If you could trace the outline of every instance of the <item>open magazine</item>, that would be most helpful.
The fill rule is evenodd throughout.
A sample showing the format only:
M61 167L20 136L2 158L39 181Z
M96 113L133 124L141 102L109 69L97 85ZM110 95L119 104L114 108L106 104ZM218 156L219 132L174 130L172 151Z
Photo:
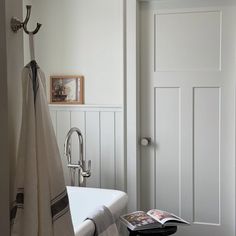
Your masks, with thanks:
M167 226L185 225L189 225L189 222L188 222L177 216L171 213L164 211L155 209L151 209L153 210L149 210L146 214L144 211L138 211L121 216L120 219L127 227L134 231L139 230L150 229Z

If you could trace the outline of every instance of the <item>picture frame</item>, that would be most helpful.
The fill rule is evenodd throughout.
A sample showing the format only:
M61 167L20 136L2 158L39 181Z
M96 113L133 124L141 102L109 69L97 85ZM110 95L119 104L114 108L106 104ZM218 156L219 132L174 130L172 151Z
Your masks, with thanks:
M84 76L80 75L71 75L73 76L67 75L62 75L56 76L52 75L54 76L50 76L50 103L55 104L84 104Z

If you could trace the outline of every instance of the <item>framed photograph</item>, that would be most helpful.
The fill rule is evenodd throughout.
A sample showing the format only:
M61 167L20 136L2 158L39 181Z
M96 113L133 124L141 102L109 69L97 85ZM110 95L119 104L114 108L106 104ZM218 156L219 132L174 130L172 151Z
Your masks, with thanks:
M84 104L84 77L82 76L51 76L50 79L50 101L51 103L62 104Z

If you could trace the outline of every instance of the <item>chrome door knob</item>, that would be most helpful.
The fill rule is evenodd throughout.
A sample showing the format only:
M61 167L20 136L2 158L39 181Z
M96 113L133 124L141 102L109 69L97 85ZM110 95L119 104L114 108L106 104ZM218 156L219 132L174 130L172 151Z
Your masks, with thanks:
M149 137L143 137L142 139L141 137L141 142L140 142L142 146L149 146L151 143L151 138Z

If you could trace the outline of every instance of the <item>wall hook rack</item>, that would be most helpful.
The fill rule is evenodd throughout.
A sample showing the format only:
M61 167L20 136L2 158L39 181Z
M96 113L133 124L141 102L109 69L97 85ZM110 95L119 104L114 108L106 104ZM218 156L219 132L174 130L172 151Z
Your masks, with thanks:
M37 23L36 29L33 31L28 31L27 26L28 22L30 18L31 10L31 5L28 5L26 6L27 10L27 14L25 19L24 22L22 22L16 17L12 17L11 22L11 28L13 32L16 32L22 28L23 28L23 29L27 34L31 33L36 34L39 30L42 25L43 24Z

